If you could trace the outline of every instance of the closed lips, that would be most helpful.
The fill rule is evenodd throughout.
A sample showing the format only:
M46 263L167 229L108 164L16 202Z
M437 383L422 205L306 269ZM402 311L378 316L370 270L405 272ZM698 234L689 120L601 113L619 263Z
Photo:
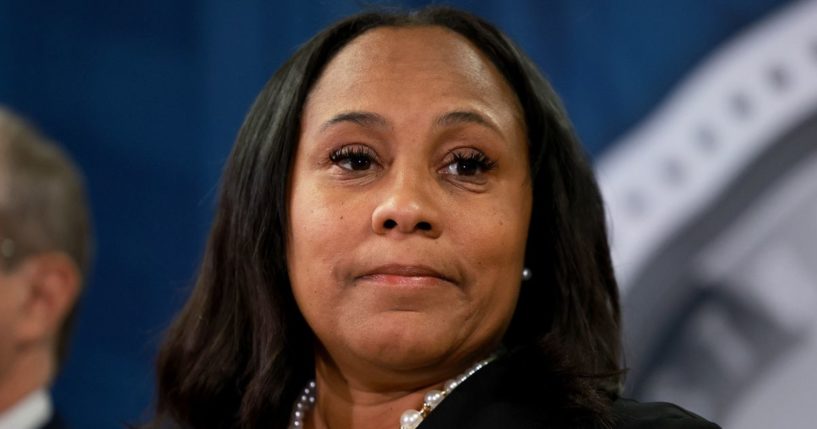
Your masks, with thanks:
M427 277L440 279L452 283L456 283L453 279L443 274L436 270L426 266L420 265L410 265L390 264L375 268L358 277L361 279L370 278L380 276L418 277Z

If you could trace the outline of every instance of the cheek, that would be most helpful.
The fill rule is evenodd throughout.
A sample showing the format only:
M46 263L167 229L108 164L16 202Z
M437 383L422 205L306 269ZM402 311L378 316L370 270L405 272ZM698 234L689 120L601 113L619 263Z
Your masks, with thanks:
M326 248L317 244L325 244L331 249L333 243L337 241L332 209L321 202L319 195L302 191L296 187L290 202L290 214L291 232L289 242L287 247L291 281L295 289L303 288L304 284L309 282L310 278L321 272L317 267L324 264L325 252Z
M470 295L481 303L477 306L484 310L483 316L488 317L500 324L507 323L512 315L521 283L521 273L524 265L525 249L530 218L530 194L525 191L504 193L505 198L494 198L492 204L479 208L479 216L460 213L457 218L470 220L457 223L455 236L457 250L469 261L471 280L470 284L475 285Z
M513 198L503 199L493 209L492 216L485 216L479 228L474 230L473 237L483 237L474 243L474 259L481 265L477 267L477 272L486 276L486 280L492 283L490 296L501 301L497 303L507 307L515 304L520 285L525 258L525 248L527 241L531 207L529 194L521 192Z
M293 192L293 196L290 200L291 237L288 247L296 258L304 258L312 260L321 255L330 255L349 247L355 243L355 238L367 224L362 221L361 208L352 201L337 197L326 191L322 191L317 187L301 192Z
M15 346L15 318L18 314L19 297L14 292L19 285L0 279L0 380L3 377L5 368L12 356L12 351Z
M340 258L350 253L360 241L360 231L365 226L359 219L361 215L351 213L356 206L343 199L335 198L331 194L308 182L295 181L290 200L290 216L291 232L287 248L287 257L290 280L296 300L304 313L309 313L331 304L340 290L338 282L342 280L336 269Z
M477 268L505 272L517 269L523 262L530 218L530 205L522 194L515 198L498 198L489 206L483 207L477 211L479 215L463 213L458 215L458 219L467 219L456 224L457 232L457 244L465 252L469 253Z

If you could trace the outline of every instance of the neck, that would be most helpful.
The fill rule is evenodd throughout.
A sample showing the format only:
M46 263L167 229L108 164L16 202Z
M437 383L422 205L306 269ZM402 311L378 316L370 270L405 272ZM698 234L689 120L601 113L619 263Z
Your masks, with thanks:
M443 382L435 382L419 385L413 385L402 388L395 386L385 389L345 377L333 364L317 359L316 366L317 400L315 407L306 420L306 428L319 429L368 429L393 428L397 427L401 414L407 409L417 409L423 404L423 397L426 391L442 386Z
M381 378L379 371L370 367L360 378L349 377L356 372L343 371L325 354L319 353L316 357L316 372L317 398L315 408L306 414L305 427L309 429L391 429L400 427L401 417L407 410L422 410L426 393L433 390L450 392L455 387L446 387L446 381L460 377L468 370L467 377L494 358L496 354L476 365L444 371L439 369L418 371L398 372L387 378Z
M2 369L0 376L0 412L7 410L31 393L48 385L53 371L53 361L47 352L41 353L29 349L28 353L23 353L15 357L9 365Z

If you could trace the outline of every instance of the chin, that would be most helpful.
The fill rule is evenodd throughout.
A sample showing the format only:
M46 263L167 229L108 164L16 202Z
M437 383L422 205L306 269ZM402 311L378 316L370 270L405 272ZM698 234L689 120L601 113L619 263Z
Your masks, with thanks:
M458 336L462 330L463 326L454 326L443 321L429 320L428 316L418 320L419 313L410 313L402 314L398 313L378 320L370 328L356 332L366 332L366 336L360 336L349 342L353 352L361 358L374 364L397 370L411 370L435 365L444 360L456 351L456 346L459 342Z

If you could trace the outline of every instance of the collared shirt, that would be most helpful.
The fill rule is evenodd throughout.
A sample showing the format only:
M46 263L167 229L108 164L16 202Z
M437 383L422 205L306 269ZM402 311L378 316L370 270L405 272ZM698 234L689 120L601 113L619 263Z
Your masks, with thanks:
M4 412L0 413L0 429L36 429L46 424L51 416L53 411L51 400L49 395L45 389L41 389L32 393Z

